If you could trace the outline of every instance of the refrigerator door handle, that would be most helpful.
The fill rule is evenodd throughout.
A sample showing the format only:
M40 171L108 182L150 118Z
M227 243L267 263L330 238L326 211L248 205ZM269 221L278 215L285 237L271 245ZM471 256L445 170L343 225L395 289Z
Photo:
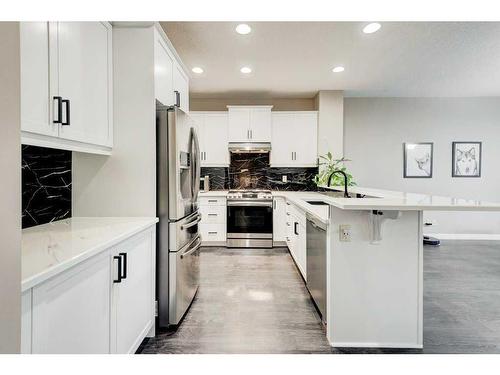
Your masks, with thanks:
M191 162L192 184L192 198L194 204L197 200L200 186L201 170L200 162L201 158L199 144L198 139L195 128L192 126L190 133L190 150L189 150L191 157Z

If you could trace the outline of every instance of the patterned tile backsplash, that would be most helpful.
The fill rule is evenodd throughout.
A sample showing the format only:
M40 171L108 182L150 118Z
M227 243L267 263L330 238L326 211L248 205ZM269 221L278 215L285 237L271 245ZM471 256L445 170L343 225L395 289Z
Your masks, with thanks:
M296 191L313 191L318 189L313 181L314 176L318 173L318 167L306 168L298 168L294 167L282 168L271 168L269 165L269 154L265 153L261 154L232 154L230 167L205 167L201 169L201 177L208 175L210 178L210 190L239 189L262 189ZM282 175L287 175L287 182L282 182Z
M53 221L71 217L72 152L68 151L22 145L22 227L25 228L46 223Z

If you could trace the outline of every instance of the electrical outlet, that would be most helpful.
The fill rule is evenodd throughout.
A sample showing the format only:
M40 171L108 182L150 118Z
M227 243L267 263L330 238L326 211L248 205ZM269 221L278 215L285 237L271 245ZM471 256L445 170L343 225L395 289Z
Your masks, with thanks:
M286 183L288 180L287 179L287 175L282 175L282 182Z
M339 240L342 242L350 242L351 240L351 226L347 224L340 224L339 227Z

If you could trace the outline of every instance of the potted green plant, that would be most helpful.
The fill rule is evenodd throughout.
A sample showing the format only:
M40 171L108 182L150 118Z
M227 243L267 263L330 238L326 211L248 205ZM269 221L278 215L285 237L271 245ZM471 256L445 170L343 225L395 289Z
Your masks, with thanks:
M356 184L353 179L353 176L348 172L346 166L345 168L344 162L351 161L343 157L340 159L334 159L330 151L325 155L320 156L319 169L319 173L315 176L313 181L315 182L317 186L326 186L331 175L333 171L340 170L346 173L347 177L348 186L355 186ZM338 173L333 176L331 183L332 186L344 186L344 178L342 174Z

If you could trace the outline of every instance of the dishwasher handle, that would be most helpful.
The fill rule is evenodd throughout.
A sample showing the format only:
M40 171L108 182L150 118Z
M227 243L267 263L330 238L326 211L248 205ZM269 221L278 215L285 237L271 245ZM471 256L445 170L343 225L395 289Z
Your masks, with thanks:
M326 232L326 225L317 221L316 219L308 215L307 216L307 220L311 225L314 228L321 231Z

